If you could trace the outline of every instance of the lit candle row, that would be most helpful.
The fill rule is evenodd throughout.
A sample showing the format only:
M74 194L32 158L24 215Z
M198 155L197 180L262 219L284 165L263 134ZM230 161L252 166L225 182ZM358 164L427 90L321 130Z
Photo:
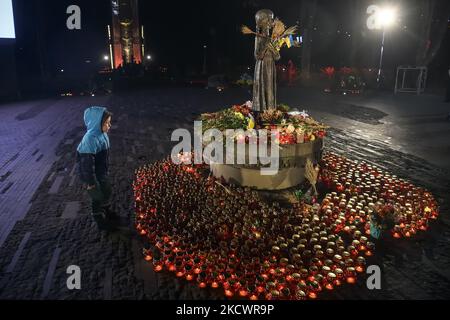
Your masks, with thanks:
M253 300L260 299L316 299L321 292L335 289L345 283L352 284L365 269L366 259L374 254L374 245L369 239L368 223L376 203L393 204L401 217L393 232L393 237L407 237L427 228L429 219L437 218L437 205L430 193L394 176L390 176L367 164L354 162L332 154L326 154L320 180L330 191L320 204L311 207L303 203L296 204L291 208L282 208L277 204L266 204L254 190L229 185L225 188L203 172L203 167L180 166L172 164L169 159L145 166L136 171L134 186L136 205L136 229L154 247L144 251L145 260L152 264L156 272L167 270L174 273L176 277L197 283L200 288L222 288L226 297L240 297Z

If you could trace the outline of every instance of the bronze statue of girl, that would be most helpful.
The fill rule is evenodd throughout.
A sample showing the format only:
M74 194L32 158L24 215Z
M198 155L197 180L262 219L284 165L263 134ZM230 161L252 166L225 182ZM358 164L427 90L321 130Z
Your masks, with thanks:
M257 12L255 17L256 21L257 33L255 41L255 57L256 61L254 78L253 95L253 110L261 112L265 110L276 108L276 70L275 61L280 60L280 54L271 43L271 36L270 31L274 23L274 13L270 10L264 9Z

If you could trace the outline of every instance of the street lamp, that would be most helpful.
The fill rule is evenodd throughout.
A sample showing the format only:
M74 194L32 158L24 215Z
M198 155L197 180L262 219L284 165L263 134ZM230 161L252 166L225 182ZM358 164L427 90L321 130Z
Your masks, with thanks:
M146 58L148 61L152 60L152 59L151 55L147 55Z
M397 10L394 8L386 7L378 11L377 15L377 19L383 28L386 28L391 26L396 22L397 16Z
M396 9L394 8L382 8L378 13L378 19L380 24L381 24L383 31L381 48L379 68L377 78L377 82L380 84L383 59L385 41L386 29L390 27L395 23L397 16Z
M105 60L103 61L109 61L109 56L108 55L104 55L103 59Z
M381 8L375 5L368 6L367 12L370 16L367 21L367 25L370 30L379 29L383 30L381 47L379 67L378 72L377 79L377 83L380 83L384 51L385 40L386 34L386 30L391 27L396 23L397 19L397 9L393 7L385 7Z
M207 45L205 45L207 44L203 45L204 52L203 63L203 75L206 75L207 73Z

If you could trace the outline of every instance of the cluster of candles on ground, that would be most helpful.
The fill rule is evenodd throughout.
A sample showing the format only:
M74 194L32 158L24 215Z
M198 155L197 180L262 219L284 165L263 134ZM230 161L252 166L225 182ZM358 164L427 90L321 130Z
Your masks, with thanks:
M355 283L358 276L365 272L366 260L373 256L375 247L370 240L369 218L375 203L391 203L399 213L398 223L392 231L392 236L396 238L411 236L427 229L429 219L437 219L437 204L430 193L394 176L389 175L363 162L355 162L334 154L326 154L321 165L320 183L329 190L320 202L310 205L300 202L286 208L277 203L265 203L256 191L232 185L225 186L207 173L203 166L174 165L169 158L137 169L134 184L136 207L136 228L149 246L144 249L144 256L156 272L166 271L173 272L175 276L195 283L201 288L209 287L223 290L226 297L253 299L316 299L321 292L331 290L342 285Z

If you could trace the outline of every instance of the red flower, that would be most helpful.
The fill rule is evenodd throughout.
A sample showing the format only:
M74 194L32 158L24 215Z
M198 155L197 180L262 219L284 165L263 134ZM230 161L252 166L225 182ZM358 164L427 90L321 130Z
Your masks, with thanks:
M251 110L244 104L245 105L234 105L232 108L233 111L236 112L242 113L244 116L248 116L250 114Z
M334 76L335 72L335 68L330 66L322 69L321 68L321 72L327 76L328 78L332 78Z

